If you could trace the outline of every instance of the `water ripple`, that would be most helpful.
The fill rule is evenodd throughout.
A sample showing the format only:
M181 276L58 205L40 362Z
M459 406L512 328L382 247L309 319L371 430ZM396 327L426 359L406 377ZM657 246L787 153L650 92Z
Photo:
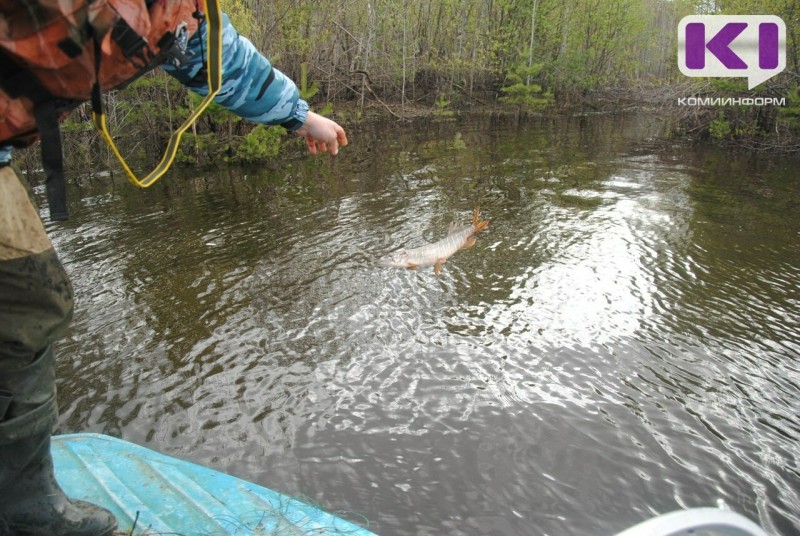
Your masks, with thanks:
M713 505L720 499L779 535L800 531L797 394L800 390L800 251L796 207L773 204L796 195L790 173L760 174L761 191L749 187L754 171L742 163L741 179L728 169L723 184L688 152L639 141L637 124L589 121L551 127L492 129L459 124L433 126L418 139L401 138L379 158L362 157L329 165L290 163L281 172L174 179L146 194L118 188L86 194L72 205L73 221L48 227L76 286L76 319L60 350L61 429L107 432L237 474L285 492L309 494L329 508L363 513L380 534L610 534L646 517L680 507ZM439 278L430 270L390 270L375 265L376 258L402 246L414 246L443 237L450 221L467 221L475 205L494 221L475 247L452 256ZM786 195L762 195L764 188Z

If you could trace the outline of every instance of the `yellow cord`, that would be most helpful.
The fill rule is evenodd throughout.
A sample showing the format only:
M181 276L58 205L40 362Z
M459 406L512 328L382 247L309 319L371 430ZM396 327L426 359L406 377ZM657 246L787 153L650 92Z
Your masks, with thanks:
M139 179L130 168L108 132L105 113L92 112L92 121L94 125L113 152L132 183L141 188L146 188L152 185L167 172L174 161L183 134L207 108L219 91L222 83L222 34L221 11L217 0L203 0L207 25L207 72L209 93L199 105L171 136L161 160L157 166L143 178Z

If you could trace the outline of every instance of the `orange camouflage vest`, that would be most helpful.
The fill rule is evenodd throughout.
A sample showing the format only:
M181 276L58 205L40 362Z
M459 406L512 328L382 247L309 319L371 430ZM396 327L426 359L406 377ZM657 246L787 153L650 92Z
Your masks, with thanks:
M192 35L196 30L204 8L201 0L4 0L0 0L0 142L23 147L37 139L36 107L43 101L56 101L55 112L62 113L91 98L96 87L103 91L119 87L149 69L163 62L175 46L178 38Z

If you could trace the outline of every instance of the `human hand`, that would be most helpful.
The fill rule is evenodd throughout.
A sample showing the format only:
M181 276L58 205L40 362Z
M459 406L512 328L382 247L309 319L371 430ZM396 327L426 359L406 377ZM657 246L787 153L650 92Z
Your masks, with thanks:
M335 122L316 113L309 111L305 122L295 133L305 138L308 149L312 155L316 155L319 151L324 152L329 152L332 156L337 154L340 146L346 146L348 142L346 134L343 128Z

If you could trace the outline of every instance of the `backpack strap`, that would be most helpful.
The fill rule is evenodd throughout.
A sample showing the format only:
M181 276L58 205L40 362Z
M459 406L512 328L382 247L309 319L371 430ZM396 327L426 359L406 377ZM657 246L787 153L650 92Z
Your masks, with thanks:
M68 219L68 212L66 200L66 181L64 172L63 153L59 121L60 113L71 106L64 106L67 102L57 99L28 71L17 68L4 52L0 51L1 64L0 73L3 89L12 97L26 96L33 104L34 117L41 142L40 149L42 165L46 175L46 192L51 221L63 221Z
M198 106L171 136L161 160L153 170L141 179L132 171L114 142L107 128L106 116L103 112L101 89L97 83L93 86L92 97L92 122L120 163L131 182L141 188L146 188L152 185L167 172L174 160L183 134L195 121L211 103L221 88L222 82L222 18L218 0L203 0L205 16L207 23L207 77L209 92ZM95 56L99 62L100 54L96 51ZM95 39L95 47L100 45ZM99 63L96 67L99 73Z
M51 221L63 221L68 219L68 212L66 200L66 182L64 172L63 154L58 113L55 99L51 98L35 104L34 113L41 141L41 156L42 164L46 174L46 188L50 217Z

